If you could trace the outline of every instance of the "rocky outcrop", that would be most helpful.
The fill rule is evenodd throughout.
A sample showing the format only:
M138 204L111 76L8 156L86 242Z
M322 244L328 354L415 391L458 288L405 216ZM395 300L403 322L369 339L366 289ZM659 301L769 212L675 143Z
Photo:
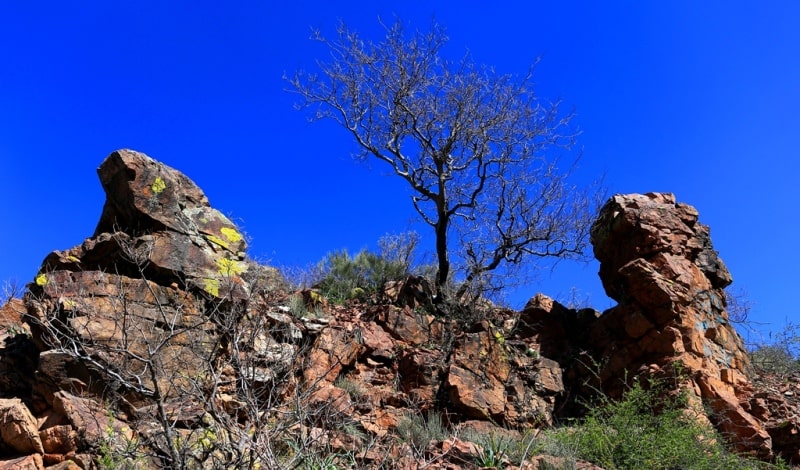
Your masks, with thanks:
M0 399L0 433L0 439L3 445L20 454L43 453L43 447L39 434L37 422L26 406L18 399Z
M800 374L795 372L787 375L775 373L760 373L754 376L751 386L737 391L739 396L743 397L740 401L747 412L753 415L764 427L772 439L772 447L774 452L786 461L796 464L800 461Z
M250 294L251 281L260 282L266 271L245 260L246 241L238 228L222 213L211 207L204 193L185 175L140 153L124 149L110 154L97 170L106 195L106 203L94 234L77 247L47 255L33 283L28 286L24 309L18 301L4 308L4 312L17 312L25 322L19 321L19 337L7 338L1 365L13 379L0 384L5 395L25 397L29 409L37 415L57 417L58 425L33 426L33 434L47 438L32 451L43 453L45 464L80 458L65 458L107 442L109 429L123 442L135 438L130 426L110 415L131 418L148 409L153 399L173 409L188 395L196 396L210 367L228 339L220 319L224 315L239 317ZM112 410L105 403L111 398L118 403ZM218 380L222 375L208 374Z
M431 289L425 279L413 276L385 285L378 297L386 303L359 301L344 307L327 301L314 289L286 293L275 270L247 261L241 231L210 204L201 190L184 175L138 152L123 150L110 154L98 171L107 199L95 233L77 247L48 254L22 302L15 299L0 310L0 333L5 346L0 351L0 468L91 468L97 457L137 457L139 467L170 466L179 458L198 468L257 459L251 464L279 468L275 455L257 446L279 441L356 456L366 467L382 468L387 458L401 468L422 468L414 459L425 455L427 468L471 468L482 451L475 444L455 438L418 444L391 438L412 417L441 418L448 427L485 433L518 433L548 425L577 410L593 390L616 396L639 377L669 377L674 385L690 390L699 411L706 404L711 411L708 417L740 450L769 458L774 450L793 459L798 454L797 425L786 399L795 389L766 394L755 392L744 373L749 362L741 340L728 320L723 289L732 279L711 245L708 228L698 222L698 212L667 194L615 196L605 205L591 231L604 289L620 304L602 314L592 309L572 310L539 293L519 312L484 305L478 319L432 316ZM545 456L528 461L522 468L547 468L559 460Z
M617 394L622 383L619 378L641 372L672 375L687 382L683 385L711 408L710 420L739 450L753 452L763 457L771 456L771 438L760 423L740 405L737 391L747 386L746 370L748 357L741 338L729 321L723 288L732 283L731 275L711 245L708 227L698 222L698 211L691 206L677 202L672 194L651 193L644 195L616 195L603 207L591 230L595 256L601 263L600 276L607 294L620 304L606 312L590 327L588 341L598 366L598 377L608 392Z
M202 190L183 174L141 153L129 150L120 150L109 155L99 168L98 173L107 197L100 220L93 236L81 245L66 251L55 251L44 260L37 284L45 287L47 275L52 272L103 271L138 278L143 276L162 285L174 284L201 290L215 298L245 298L246 294L241 276L249 268L244 261L246 242L238 228L218 210L212 208Z

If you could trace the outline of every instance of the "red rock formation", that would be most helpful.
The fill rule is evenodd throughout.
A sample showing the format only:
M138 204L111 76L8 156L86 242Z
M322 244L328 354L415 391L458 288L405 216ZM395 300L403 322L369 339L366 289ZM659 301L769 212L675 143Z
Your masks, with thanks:
M742 340L728 319L723 288L731 283L731 276L711 244L708 227L698 222L698 212L693 207L677 202L672 194L649 193L645 195L616 195L603 207L591 231L595 256L601 262L600 275L607 294L619 302L618 306L607 311L591 326L589 344L594 352L603 386L613 394L619 392L620 377L632 376L641 371L678 372L689 381L684 385L713 410L709 417L723 434L741 451L753 452L763 457L771 456L771 438L762 425L740 405L737 390L747 386L746 368L749 361Z
M604 207L591 232L603 285L619 305L601 315L592 309L570 310L542 294L533 298L521 312L485 307L477 322L438 317L425 312L432 302L426 280L414 277L385 286L383 296L395 305L332 305L312 289L296 294L314 314L303 316L290 307L290 296L280 291L275 273L244 259L245 242L237 228L210 205L201 190L184 175L135 151L121 150L110 155L98 170L108 197L94 235L79 246L47 255L23 303L14 301L0 311L0 327L28 334L7 336L0 357L0 394L20 399L0 400L0 416L9 424L0 428L6 448L0 450L0 468L91 467L94 452L102 446L120 449L134 441L159 463L170 462L166 442L194 442L183 449L198 463L224 455L206 450L218 444L229 450L242 441L249 452L257 432L280 428L280 440L298 436L307 443L353 454L376 468L389 457L397 468L422 468L416 456L430 456L429 468L468 468L481 451L472 443L453 438L416 449L392 439L392 433L407 416L441 416L448 425L499 433L551 425L570 397L580 393L588 377L612 396L621 394L624 378L646 375L670 376L713 410L710 419L742 450L769 457L773 446L784 456L798 456L798 426L782 393L756 394L743 374L748 362L741 340L728 321L722 290L732 279L710 244L708 229L697 221L697 211L665 194L616 196ZM558 462L544 457L527 462L522 468L541 468ZM162 422L170 422L172 437L167 436ZM281 428L287 415L297 420ZM363 437L344 431L356 427Z
M202 190L180 172L135 151L121 150L110 154L99 168L98 173L106 193L106 202L94 235L81 245L66 251L54 251L43 262L37 283L44 286L49 272L94 270L125 275L135 278L142 277L139 268L145 269L144 275L151 280L167 286L174 282L181 287L187 284L217 298L245 298L246 294L241 275L249 269L244 260L246 242L238 228L219 211L212 208Z

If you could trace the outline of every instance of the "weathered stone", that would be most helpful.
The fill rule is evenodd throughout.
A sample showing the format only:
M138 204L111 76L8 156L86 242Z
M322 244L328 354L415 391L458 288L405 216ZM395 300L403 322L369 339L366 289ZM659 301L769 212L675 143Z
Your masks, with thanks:
M44 466L42 457L39 453L7 460L0 460L0 470L44 470Z
M408 307L402 308L398 308L390 306L380 307L375 314L375 321L394 338L401 341L418 346L432 343L441 336L441 325L435 323L433 316L415 311Z
M796 466L800 461L800 398L796 392L800 392L800 375L794 373L787 377L783 374L759 373L754 379L755 383L752 388L743 390L739 395L740 401L745 409L762 424L772 439L774 452L787 462Z
M0 396L7 397L25 397L31 395L33 374L37 366L39 353L35 345L30 338L30 327L24 320L25 307L23 302L19 299L11 299L0 308Z
M566 363L574 350L580 349L586 342L590 327L594 324L600 313L592 309L587 308L578 310L569 309L544 294L539 293L529 300L520 314L513 328L514 334L513 338L527 340L536 353L561 363Z
M741 407L734 392L747 384L745 372L748 361L742 340L728 320L722 289L731 282L730 275L711 245L708 228L698 222L698 212L690 206L676 203L672 194L651 193L644 195L618 195L611 198L601 211L591 230L595 255L601 263L600 276L608 295L618 301L619 305L605 312L590 328L588 349L594 354L597 370L593 371L603 384L616 383L620 385L605 391L616 396L625 388L618 379L631 372L654 369L665 372L680 364L676 373L690 380L689 389L699 394L698 398L713 408L712 420L738 450L756 453L763 457L771 456L771 439L761 424ZM573 369L570 375L576 378L582 374Z
M251 419L303 416L286 431L333 449L352 452L364 444L342 432L342 423L357 424L376 445L359 457L376 465L389 456L395 468L422 468L413 451L427 452L432 469L459 468L481 454L478 446L455 439L432 443L425 449L411 449L407 443L381 444L410 413L441 413L452 426L473 419L472 427L496 434L502 428L518 430L554 424L556 410L575 411L568 399L595 389L618 397L635 376L665 377L689 391L689 403L704 424L703 403L709 404L711 420L738 449L769 458L773 449L785 458L800 460L797 408L786 404L800 396L800 386L754 396L745 373L748 362L741 340L729 323L722 289L732 278L712 246L708 228L698 222L698 211L667 194L614 195L590 230L604 288L620 304L601 315L592 309L572 310L539 293L518 313L480 303L481 320L471 325L424 313L432 298L426 280L414 277L384 286L384 297L397 305L332 305L312 288L295 294L315 314L297 318L291 315L290 298L279 276L244 260L245 242L235 225L211 207L202 191L184 175L139 153L125 150L113 153L98 169L108 199L94 235L79 246L47 255L24 301L34 343L8 338L0 356L0 386L5 394L18 382L28 408L41 418L31 440L40 439L40 462L66 466L71 459L92 466L91 447L105 441L120 449L137 436L157 453L166 454L161 425L153 419L160 410L151 397L159 396L178 440L188 441L207 430L210 415L241 430L214 429L221 445L252 424ZM560 465L558 460L543 457L519 465L526 469ZM9 317L0 311L0 331L23 318L18 311ZM202 448L188 449L200 466Z
M47 465L46 470L84 470L84 468L73 460L63 460L58 463L53 464L49 464L45 463ZM45 454L45 461L47 458L48 454Z
M621 267L629 262L639 258L647 259L654 255L663 252L685 257L694 263L702 251L705 265L713 264L719 268L721 280L728 271L711 247L707 228L697 222L697 211L690 206L683 204L676 204L674 194L649 193L647 194L617 195L611 198L602 209L591 230L591 239L594 249L595 256L601 263L600 276L607 293L613 299L622 302L625 297L625 292L620 290L621 281L618 274Z
M313 419L323 420L330 417L347 415L352 409L352 403L351 398L348 392L329 383L323 383L314 387L307 401L308 411L309 415L314 415Z
M321 381L332 382L338 377L343 367L351 366L355 361L360 350L361 346L352 334L340 329L326 328L320 335L315 342L308 356L303 374L306 384L315 385Z
M94 236L107 232L115 232L119 230L160 231L165 228L186 235L192 235L198 232L218 238L217 245L233 253L244 252L245 243L235 226L218 211L210 210L209 202L202 190L183 174L141 153L130 150L119 150L110 154L97 170L107 197L106 203Z
M0 343L3 343L7 339L19 334L30 334L30 329L23 317L26 312L26 309L23 300L16 298L10 298L4 305L0 306Z
M74 452L78 450L78 435L71 425L58 425L42 429L39 434L45 452L51 454L66 454L70 452Z
M383 287L383 295L393 304L400 306L407 306L411 308L430 305L433 297L432 289L429 283L424 277L409 275L403 280L387 282Z
M41 297L29 299L32 315L45 313L37 319L43 324L61 330L65 338L72 338L101 363L112 367L125 377L131 376L131 383L141 383L150 390L156 385L147 374L140 376L146 362L158 355L159 373L159 387L163 396L177 395L195 386L193 378L184 372L202 369L216 342L215 326L203 312L203 308L193 295L172 287L164 287L145 279L137 279L98 271L74 272L60 270L48 273L48 282L41 286ZM54 339L45 339L43 343L53 343ZM41 335L51 333L44 330Z
M211 206L202 191L183 174L140 153L128 150L120 150L111 154L101 165L98 172L106 194L106 202L94 236L80 246L63 252L57 251L46 257L35 284L45 285L50 272L57 270L77 271L92 270L111 272L137 277L140 270L146 277L165 285L175 282L181 285L187 284L214 297L244 299L247 295L247 285L240 276L250 268L244 257L246 243L242 234L231 221Z
M102 405L89 398L78 397L62 391L54 395L53 409L57 413L65 416L73 428L80 431L84 440L93 445L112 440L114 444L124 448L135 436L133 430L125 423L111 416L108 410L104 409Z
M365 353L374 358L385 361L394 359L395 355L394 348L394 343L390 335L376 324L369 322L361 330L362 343L366 349Z
M44 449L38 431L38 423L25 405L20 399L0 399L0 436L3 445L20 454L38 453L42 453Z
M452 359L448 370L446 385L450 399L458 411L469 417L484 419L500 419L505 408L505 384L509 377L510 369L503 343L489 331L463 334L459 339L452 354Z

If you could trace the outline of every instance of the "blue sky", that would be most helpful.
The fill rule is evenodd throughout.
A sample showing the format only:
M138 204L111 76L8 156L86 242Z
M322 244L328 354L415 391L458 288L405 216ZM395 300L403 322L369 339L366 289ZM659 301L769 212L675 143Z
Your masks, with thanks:
M117 2L3 2L0 10L0 211L1 280L29 282L47 252L72 247L92 234L105 198L94 170L109 152L119 148L135 148L184 172L203 188L214 206L233 217L251 237L251 256L278 265L309 265L333 249L370 247L385 233L416 229L430 243L428 227L416 224L407 189L376 162L362 166L349 159L354 147L347 135L330 123L309 124L303 114L292 109L297 97L284 91L283 73L310 67L327 52L309 38L311 26L331 34L340 18L370 38L381 33L376 18L398 15L414 27L426 28L432 17L446 26L450 40L444 52L457 57L469 50L475 60L505 73L523 74L538 55L542 57L534 79L539 94L576 108L583 157L580 177L589 180L604 172L610 193L665 191L698 208L702 222L711 226L713 243L754 306L750 317L768 331L796 318L799 210L796 194L800 143L800 3L792 1L748 2L743 1L607 2L509 2L488 8L486 2L321 2L300 0L292 2L121 1ZM572 289L598 309L610 306L596 275L597 265L560 264L510 295L517 308L538 291L567 300Z

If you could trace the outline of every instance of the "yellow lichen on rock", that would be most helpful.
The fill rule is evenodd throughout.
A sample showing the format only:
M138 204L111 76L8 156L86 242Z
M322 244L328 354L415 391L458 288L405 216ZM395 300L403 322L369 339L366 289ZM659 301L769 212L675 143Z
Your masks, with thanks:
M37 285L42 287L44 286L48 283L48 279L46 274L42 273L38 275L37 275L35 279L36 286Z
M213 296L218 297L219 295L220 284L218 280L214 279L205 279L204 290Z
M212 235L205 235L206 239L215 244L220 246L221 247L226 249L230 249L230 245L219 237Z
M235 260L224 258L220 258L217 262L219 269L219 273L224 276L231 276L240 274L248 270L245 264Z
M243 236L236 229L228 227L222 227L220 230L224 237L228 239L231 243L236 243L242 240Z
M324 297L318 292L312 290L312 291L309 292L309 296L312 304L315 305L319 305L323 303L324 301Z
M156 194L160 193L166 189L166 184L162 178L160 177L156 177L154 182L151 187L152 191Z

